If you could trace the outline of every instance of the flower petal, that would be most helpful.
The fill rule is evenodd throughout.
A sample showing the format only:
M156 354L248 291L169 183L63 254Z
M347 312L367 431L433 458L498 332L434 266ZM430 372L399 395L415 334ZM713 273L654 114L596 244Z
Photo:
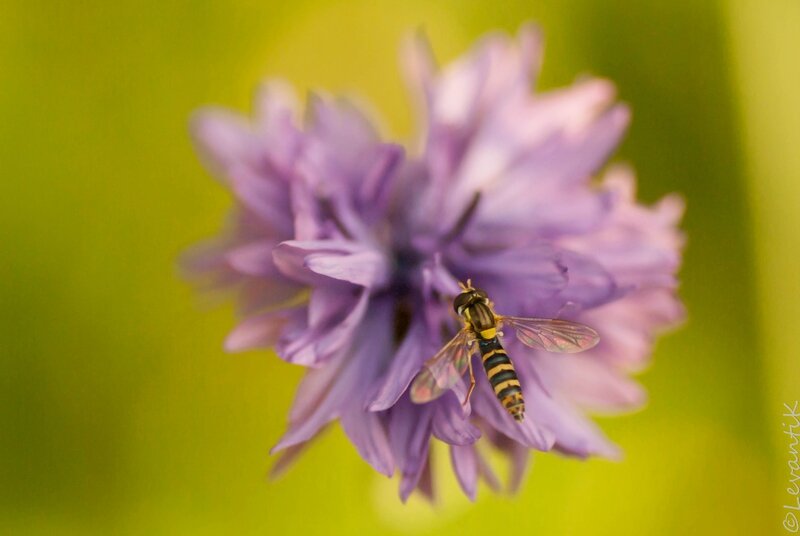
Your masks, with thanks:
M336 240L323 240L319 241L287 241L278 245L273 252L274 261L279 270L288 277L309 284L322 284L325 277L348 282L369 288L385 285L389 278L390 268L386 255L377 249L361 243Z
M271 278L258 278L249 276L244 278L238 290L239 298L236 311L238 315L247 316L260 313L268 309L273 309L277 306L284 306L289 300L296 299L301 289L295 282L288 280L279 274Z
M314 439L316 436L308 441L297 444L287 448L280 453L277 461L272 466L269 471L269 479L276 479L283 475L305 451ZM317 433L318 436L324 428Z
M428 333L437 333L441 332L442 327L452 320L449 303L442 307L443 298L456 296L460 291L458 281L443 264L441 255L437 254L432 262L425 263L422 268L422 301L421 305ZM441 341L442 345L447 341Z
M423 294L426 299L433 299L434 294L445 296L452 296L457 295L460 291L458 281L447 269L442 262L441 255L436 255L433 261L424 264L422 268L423 283Z
M583 311L577 319L595 328L601 336L599 345L582 355L589 359L608 363L625 371L640 371L646 365L653 348L653 340L656 334L679 325L685 316L685 311L673 290L668 288L651 288L634 291L616 301L588 311Z
M541 425L531 410L527 411L524 421L516 422L505 410L497 399L488 381L484 375L478 375L475 389L472 398L473 411L504 435L530 448L545 451L550 450L555 443L556 437L553 432ZM527 394L527 386L523 385L523 392Z
M390 321L392 311L390 303L386 299L374 302L357 335L352 338L352 351L340 353L324 366L309 372L297 392L296 407L292 411L288 430L271 452L276 452L308 440L314 436L321 427L339 415L356 411L363 411L364 399L353 394L363 392L363 386L368 385L374 381L380 369L390 357L389 352L392 333ZM358 430L351 439L359 441L359 446L366 452L374 453L373 447L380 446L380 440L370 433ZM370 461L386 461L380 455ZM356 432L355 428L349 427L352 432Z
M510 445L508 454L510 459L510 476L508 486L509 493L516 493L519 489L523 481L526 474L530 458L530 451L519 444L514 443Z
M385 255L377 251L367 249L363 251L346 255L341 255L326 253L314 253L307 256L305 260L306 266L315 273L343 281L366 287L379 286L385 284L388 278L389 268L387 264Z
M435 353L435 349L431 344L424 324L419 317L415 317L412 321L407 333L384 375L383 383L377 393L369 402L368 407L369 411L380 411L392 407L406 390L411 382L419 371L424 361Z
M612 275L599 263L590 257L569 251L562 251L559 260L559 264L565 267L568 280L566 287L559 292L559 296L565 303L569 302L586 309L597 307L620 297L628 290L618 287Z
M259 348L268 348L274 346L283 332L287 328L287 324L301 322L302 309L288 309L259 315L248 318L240 323L227 337L224 346L226 351L234 352Z
M375 147L368 161L364 162L365 174L356 193L356 200L359 211L366 222L374 222L384 215L390 204L397 180L400 175L398 171L403 159L404 151L403 146L392 144L380 144Z
M478 471L478 465L477 454L473 445L450 445L450 451L451 463L459 484L464 492L471 501L475 501L477 489Z
M261 228L262 234L279 239L290 236L292 231L292 216L289 204L289 187L277 176L271 171L255 172L245 167L237 167L229 172L231 188L235 196L250 213L261 220L265 225Z
M475 443L481 436L480 430L471 423L468 416L464 414L464 410L458 397L455 393L447 393L434 403L436 407L432 422L432 433L439 439L451 445L469 445Z
M426 128L427 110L431 96L433 81L436 69L436 62L428 40L422 32L417 31L405 38L401 45L401 65L412 96L416 100L419 109L418 118L421 128Z
M609 171L604 178L602 186L603 192L610 198L609 213L602 225L587 234L561 238L560 242L566 248L593 256L607 268L621 284L641 288L657 286L675 288L676 282L674 274L680 264L680 253L684 243L684 238L677 225L684 210L684 201L678 196L667 196L651 208L636 204L634 197L634 179L631 170L618 165Z
M475 218L475 223L468 228L466 240L472 243L500 243L509 247L528 242L533 237L550 240L561 237L590 232L600 227L610 210L609 195L592 191L583 185L571 186L534 186L528 181L505 181L503 186L483 197Z
M563 359L553 356L542 356L537 362L537 370L541 375L543 383L550 386L550 391L555 395L560 395L585 409L607 413L627 411L641 407L646 402L646 393L642 387L593 353L593 355L574 355Z
M273 262L272 252L277 244L270 241L258 241L234 248L228 251L225 256L232 268L243 274L262 277L265 277L277 275L277 270Z
M430 438L430 427L433 410L430 404L422 405L414 405L406 395L392 408L389 419L389 436L397 466L401 473L400 494L401 500L405 501L418 484L420 476L427 461Z
M321 198L329 198L338 191L355 192L361 185L370 168L368 163L381 154L379 137L376 130L368 116L356 103L345 99L334 99L315 94L309 98L309 119L302 155L298 162L297 171Z
M210 107L194 113L190 121L190 131L198 153L206 167L220 177L224 179L231 170L247 165L256 166L262 152L257 139L253 134L249 123L240 116L223 109Z
M415 489L419 490L422 495L430 502L435 502L435 491L433 485L433 477L431 467L431 460L429 455L426 459L422 469Z
M360 405L353 405L341 415L341 423L345 432L360 454L376 471L387 476L391 477L394 471L394 461L391 448L380 416L374 413L364 412Z
M323 426L335 418L348 396L357 386L360 379L357 366L354 366L352 359L348 362L343 354L334 362L328 363L325 368L309 370L298 388L295 405L302 404L303 410L292 410L288 430L270 451L271 455L307 441L313 438ZM316 388L312 391L307 388L310 384Z
M560 451L583 458L593 454L613 458L619 457L619 449L609 441L592 422L569 407L567 402L563 400L557 401L542 389L532 361L524 359L517 359L516 364L521 381L525 381L524 394L528 410L525 420L533 420L554 433L556 446Z
M466 255L451 259L456 271L465 278L471 277L476 286L484 289L498 305L502 314L527 316L535 316L544 301L554 296L567 286L567 279L564 268L559 262L559 252L549 246L538 245L481 254Z
M256 122L256 128L259 133L264 145L269 151L272 160L278 169L288 172L293 165L301 146L301 136L295 125L301 107L294 89L285 81L274 79L261 84L256 93L254 103Z
M309 310L309 318L307 326L302 330L298 329L284 333L276 348L278 355L283 359L292 363L309 366L317 366L331 359L344 349L347 344L352 342L353 334L358 330L367 310L370 294L364 289L355 296L350 296L346 293L321 287L313 292ZM320 301L322 305L315 305Z

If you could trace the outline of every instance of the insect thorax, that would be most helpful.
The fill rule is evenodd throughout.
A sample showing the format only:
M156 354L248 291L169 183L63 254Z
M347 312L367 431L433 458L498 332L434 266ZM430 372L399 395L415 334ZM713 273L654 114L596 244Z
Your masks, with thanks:
M474 332L482 338L487 339L493 338L496 334L497 323L494 314L488 305L481 302L476 302L465 309L464 314L465 318L470 324Z

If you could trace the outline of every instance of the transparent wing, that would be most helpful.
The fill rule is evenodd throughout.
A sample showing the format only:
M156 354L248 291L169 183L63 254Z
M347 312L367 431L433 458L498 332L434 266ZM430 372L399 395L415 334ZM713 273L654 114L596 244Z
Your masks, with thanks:
M505 324L509 325L515 329L517 337L521 342L530 347L556 353L575 353L590 349L596 345L600 339L596 331L585 325L565 320L512 317L501 316L500 321Z
M426 363L411 385L410 392L411 400L416 403L424 403L435 399L454 386L466 372L472 352L470 345L472 335L468 330L462 329L440 350L430 359Z

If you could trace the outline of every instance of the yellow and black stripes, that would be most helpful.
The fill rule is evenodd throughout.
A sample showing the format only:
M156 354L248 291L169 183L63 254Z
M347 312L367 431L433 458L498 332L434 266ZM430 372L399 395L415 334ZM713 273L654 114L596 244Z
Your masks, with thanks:
M503 406L515 420L521 421L524 417L524 402L518 377L512 363L497 337L493 337L489 339L478 338L478 342L485 370L496 395Z

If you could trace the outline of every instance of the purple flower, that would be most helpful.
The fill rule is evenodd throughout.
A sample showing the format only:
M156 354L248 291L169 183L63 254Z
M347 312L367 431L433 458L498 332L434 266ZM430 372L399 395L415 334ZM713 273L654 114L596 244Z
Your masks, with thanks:
M367 115L352 102L325 96L312 96L303 122L291 90L274 81L258 92L255 116L250 122L222 110L203 110L193 120L192 131L203 161L233 192L237 203L226 234L190 254L193 271L213 286L236 290L242 319L224 343L228 351L273 347L282 359L308 368L289 416L288 430L272 451L284 453L275 468L280 471L328 424L337 419L362 457L383 475L400 474L400 496L404 501L414 489L432 495L429 448L432 437L450 444L452 467L465 493L474 499L479 477L495 488L498 481L475 444L482 440L510 456L513 489L520 483L531 450L555 450L577 457L618 455L617 449L585 415L585 410L624 411L642 404L645 394L628 376L645 365L656 333L679 322L684 314L675 292L682 237L677 227L683 209L681 199L669 196L652 208L636 204L632 172L616 167L594 180L626 129L629 113L606 80L591 79L550 93L531 93L541 54L539 31L526 25L516 38L491 34L455 62L437 70L424 40L410 40L403 56L409 81L420 108L422 131L418 150L383 141ZM454 334L451 300L468 277L489 294L501 314L572 319L588 324L601 334L601 343L589 352L566 356L534 351L508 338L504 342L517 367L528 409L525 420L516 423L500 406L485 375L479 374L470 403L462 407L466 381L432 403L412 404L407 389L425 361Z

